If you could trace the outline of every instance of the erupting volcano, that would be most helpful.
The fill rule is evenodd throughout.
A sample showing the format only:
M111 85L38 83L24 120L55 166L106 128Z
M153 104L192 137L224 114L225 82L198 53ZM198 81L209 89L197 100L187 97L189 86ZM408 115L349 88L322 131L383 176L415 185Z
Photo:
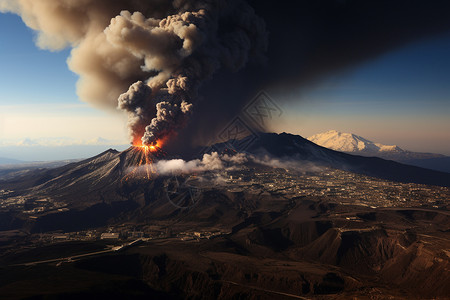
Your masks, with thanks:
M123 180L127 181L131 178L135 178L137 177L146 179L150 180L157 175L155 167L153 165L157 160L162 158L166 156L166 153L162 149L162 143L159 139L154 145L146 145L141 143L137 143L132 146L125 151L126 155L126 164L128 168L126 175Z
M163 144L161 140L157 140L154 144L148 145L144 144L141 142L139 142L133 143L133 147L139 149L139 151L143 151L145 153L149 152L156 153L162 151L162 144Z

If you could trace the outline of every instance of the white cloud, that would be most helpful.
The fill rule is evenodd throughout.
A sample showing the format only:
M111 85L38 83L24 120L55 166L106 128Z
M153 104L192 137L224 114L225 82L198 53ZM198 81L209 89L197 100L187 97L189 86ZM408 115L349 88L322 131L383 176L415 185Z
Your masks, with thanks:
M117 112L108 114L88 107L84 104L65 104L59 105L48 104L34 105L12 105L0 106L0 145L32 146L36 144L45 146L72 145L92 145L115 144L128 144L125 116Z
M0 147L9 147L13 146L20 147L37 147L35 146L44 147L62 147L66 146L99 145L106 145L104 146L127 144L127 142L122 140L112 140L106 139L99 137L92 139L75 139L67 137L55 137L53 138L37 138L33 139L31 138L27 138L20 140L4 140L0 141Z
M239 153L233 156L226 155L220 155L216 152L212 152L211 154L204 154L202 160L198 159L189 161L185 161L181 159L165 160L158 161L155 165L157 173L161 175L183 174L190 173L199 173L208 171L225 170L229 170L237 168L248 160L246 155L242 153Z

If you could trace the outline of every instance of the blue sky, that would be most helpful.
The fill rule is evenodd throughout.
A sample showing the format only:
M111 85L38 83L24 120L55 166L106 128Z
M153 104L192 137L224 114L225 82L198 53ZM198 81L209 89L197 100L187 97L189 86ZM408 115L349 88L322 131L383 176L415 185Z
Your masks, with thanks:
M76 84L78 77L68 69L66 61L70 54L70 50L55 52L39 49L35 44L35 35L33 31L25 26L20 17L12 14L0 14L0 26L5 29L0 32L0 156L24 160L52 160L79 157L86 157L97 154L100 149L106 149L112 146L123 149L128 144L127 139L124 116L118 113L105 112L91 107L87 104L80 101L76 93ZM70 151L70 147L76 146L78 152Z
M396 144L408 150L450 154L450 33L412 43L364 63L350 70L324 78L320 83L305 89L285 92L274 95L283 105L285 113L283 121L271 126L275 131L287 131L307 136L332 129L347 132L355 133L371 140L388 144Z
M293 89L272 95L284 108L283 119L271 125L273 130L297 133L305 137L331 129L355 133L373 141L389 144L396 144L408 150L450 154L450 33L413 43L364 63L353 69L327 77L317 84L308 88ZM26 160L43 160L85 157L99 153L99 149L117 145L126 145L127 141L124 116L118 113L114 114L95 109L80 101L76 94L76 82L78 77L68 69L66 61L70 54L69 50L54 52L39 49L34 45L35 34L25 26L18 16L11 14L0 14L0 27L6 29L0 32L0 156ZM77 144L77 152L66 150Z

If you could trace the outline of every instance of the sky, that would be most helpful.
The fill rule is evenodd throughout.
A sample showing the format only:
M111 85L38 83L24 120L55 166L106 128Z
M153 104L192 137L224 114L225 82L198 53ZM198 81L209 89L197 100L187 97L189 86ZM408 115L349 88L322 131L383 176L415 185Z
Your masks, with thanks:
M283 109L283 117L272 124L270 129L277 132L285 131L306 137L332 129L357 134L373 141L388 144L395 144L405 149L416 151L441 153L450 155L450 52L450 33L413 42L348 70L325 77L311 86L280 91L268 90L273 98ZM20 17L12 14L0 14L0 26L7 29L0 32L0 156L23 160L52 160L85 157L97 154L102 150L111 147L123 149L128 145L125 116L117 111L105 112L80 101L76 93L77 76L68 69L66 61L70 54L69 50L54 52L39 49L35 44L35 33L24 25Z
M279 92L274 91L272 97L282 105L284 113L283 117L270 126L275 132L286 131L308 137L314 134L331 130L354 133L373 141L391 145L395 144L405 149L413 151L442 153L450 156L450 33L448 33L412 43L364 63L353 69L330 76L313 86Z
M78 77L68 69L66 61L70 54L69 50L54 52L39 49L35 44L35 33L25 25L18 15L0 13L0 26L7 29L0 32L0 156L22 160L53 160L88 157L99 153L99 150L111 147L123 149L128 145L127 131L125 126L126 118L118 112L107 112L96 109L80 101L76 93L76 85Z

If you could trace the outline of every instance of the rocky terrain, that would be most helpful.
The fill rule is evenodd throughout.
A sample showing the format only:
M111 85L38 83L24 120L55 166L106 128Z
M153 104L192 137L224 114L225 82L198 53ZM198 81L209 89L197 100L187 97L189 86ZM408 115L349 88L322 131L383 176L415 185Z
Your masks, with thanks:
M449 296L450 224L448 179L445 174L375 158L358 157L320 147L298 136L267 134L262 136L247 149L247 154L260 157L269 156L264 165L258 160L248 161L240 167L167 176L157 176L145 169L149 164L143 162L171 159L161 151L146 153L134 148L121 152L110 150L90 159L53 169L22 171L16 177L1 181L2 197L0 244L0 296L10 299L77 299L81 298L184 299L345 299L353 297L375 299L445 298ZM219 151L230 144L213 147ZM437 185L424 185L431 181Z
M447 282L450 259L448 251L449 243L450 215L446 212L416 208L408 209L371 209L366 207L342 205L322 199L297 199L290 201L241 194L240 201L246 202L247 216L239 214L239 210L229 208L238 205L235 198L220 194L215 197L203 197L196 208L177 212L177 221L167 216L153 223L165 224L175 232L194 230L199 231L210 227L212 223L228 232L209 239L201 238L183 240L172 234L148 240L126 250L70 262L41 264L20 264L39 260L36 250L24 250L1 257L0 294L13 299L48 294L55 299L83 297L123 297L132 295L138 299L150 296L161 298L186 299L256 299L335 298L364 297L376 299L446 298L450 292ZM86 246L60 242L46 246L44 253L50 257L72 256L77 251L89 251ZM61 246L71 247L63 252Z

